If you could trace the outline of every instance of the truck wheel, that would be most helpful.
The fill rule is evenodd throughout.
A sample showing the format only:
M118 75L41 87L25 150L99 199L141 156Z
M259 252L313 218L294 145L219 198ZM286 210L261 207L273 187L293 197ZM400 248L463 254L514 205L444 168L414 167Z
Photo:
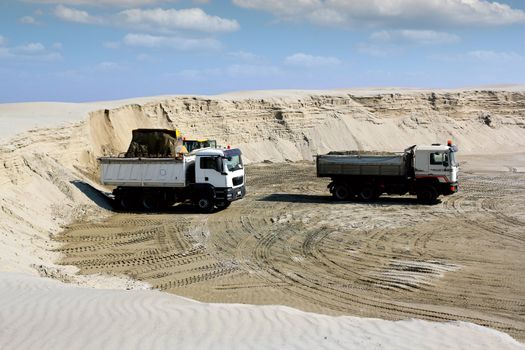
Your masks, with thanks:
M367 201L371 201L378 198L378 193L375 187L371 185L364 185L360 190L358 195L360 200Z
M424 186L417 190L417 198L419 202L426 204L431 204L435 203L438 196L438 194L436 190L433 186Z
M209 213L213 209L214 205L211 198L207 196L201 196L203 197L199 197L195 203L195 204L199 210L200 211L204 213Z
M142 197L141 203L142 207L145 211L154 211L158 209L159 208L159 204L156 197L151 193L144 193Z
M228 208L230 206L231 202L227 201L219 201L215 203L216 207L221 210Z
M127 195L120 195L115 198L115 200L117 209L128 210L132 210L136 209L135 207L135 203L131 196Z
M345 201L343 200L348 200L351 196L351 192L348 186L344 184L336 184L333 189L333 196L336 200Z

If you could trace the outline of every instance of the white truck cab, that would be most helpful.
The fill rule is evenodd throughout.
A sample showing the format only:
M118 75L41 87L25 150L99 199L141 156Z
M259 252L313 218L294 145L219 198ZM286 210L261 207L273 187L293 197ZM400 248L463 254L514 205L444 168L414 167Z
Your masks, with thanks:
M417 179L430 178L437 178L440 183L457 183L458 165L455 154L458 150L457 147L449 143L449 145L439 145L435 144L430 146L416 146L414 149L414 155L413 162L414 174Z
M195 151L190 154L195 156L195 185L208 186L213 189L218 197L229 200L244 196L244 184L245 176L244 167L242 162L241 151L238 149L203 148Z

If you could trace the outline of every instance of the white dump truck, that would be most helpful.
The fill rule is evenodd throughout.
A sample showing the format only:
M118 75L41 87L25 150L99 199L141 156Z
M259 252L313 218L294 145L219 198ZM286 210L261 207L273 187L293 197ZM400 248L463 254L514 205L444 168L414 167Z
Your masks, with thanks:
M179 202L190 201L203 212L208 212L216 208L223 209L229 206L231 202L243 198L245 194L245 174L240 150L236 148L231 149L209 148L198 149L186 154L176 154L174 140L170 135L171 131L151 129L140 129L134 131L134 138L126 155L122 157L103 157L99 158L101 166L101 184L117 187L113 190L116 204L123 209L142 209L150 211L169 207Z
M382 193L402 195L408 193L417 195L419 201L425 203L434 203L439 195L449 195L458 191L458 164L456 160L456 153L459 149L449 141L447 145L433 144L429 146L412 146L399 153L368 152L364 151L332 152L326 155L317 155L317 177L330 177L333 181L327 186L336 200L351 200L356 198L363 201L371 201L378 198Z

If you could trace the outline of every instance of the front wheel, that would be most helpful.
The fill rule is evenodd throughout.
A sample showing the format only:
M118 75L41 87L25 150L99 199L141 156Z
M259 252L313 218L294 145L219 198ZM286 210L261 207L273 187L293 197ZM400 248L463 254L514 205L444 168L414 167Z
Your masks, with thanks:
M417 191L417 198L419 202L426 204L432 204L436 202L438 195L438 194L435 188L431 186L424 186Z
M214 206L213 202L211 198L207 196L203 196L199 198L198 198L196 202L195 203L196 206L200 212L207 213L211 212Z

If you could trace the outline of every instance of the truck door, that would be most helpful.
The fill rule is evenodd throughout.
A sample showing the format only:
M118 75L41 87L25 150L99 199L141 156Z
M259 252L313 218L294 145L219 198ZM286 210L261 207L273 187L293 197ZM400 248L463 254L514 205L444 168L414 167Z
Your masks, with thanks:
M446 151L433 151L435 152L430 152L429 161L429 173L433 174L434 175L440 175L444 174L445 170L445 165L449 164L448 163L448 155Z
M196 172L196 183L205 184L209 184L215 187L219 188L223 188L227 187L226 181L227 177L223 175L222 164L222 159L217 156L201 156L197 157Z

